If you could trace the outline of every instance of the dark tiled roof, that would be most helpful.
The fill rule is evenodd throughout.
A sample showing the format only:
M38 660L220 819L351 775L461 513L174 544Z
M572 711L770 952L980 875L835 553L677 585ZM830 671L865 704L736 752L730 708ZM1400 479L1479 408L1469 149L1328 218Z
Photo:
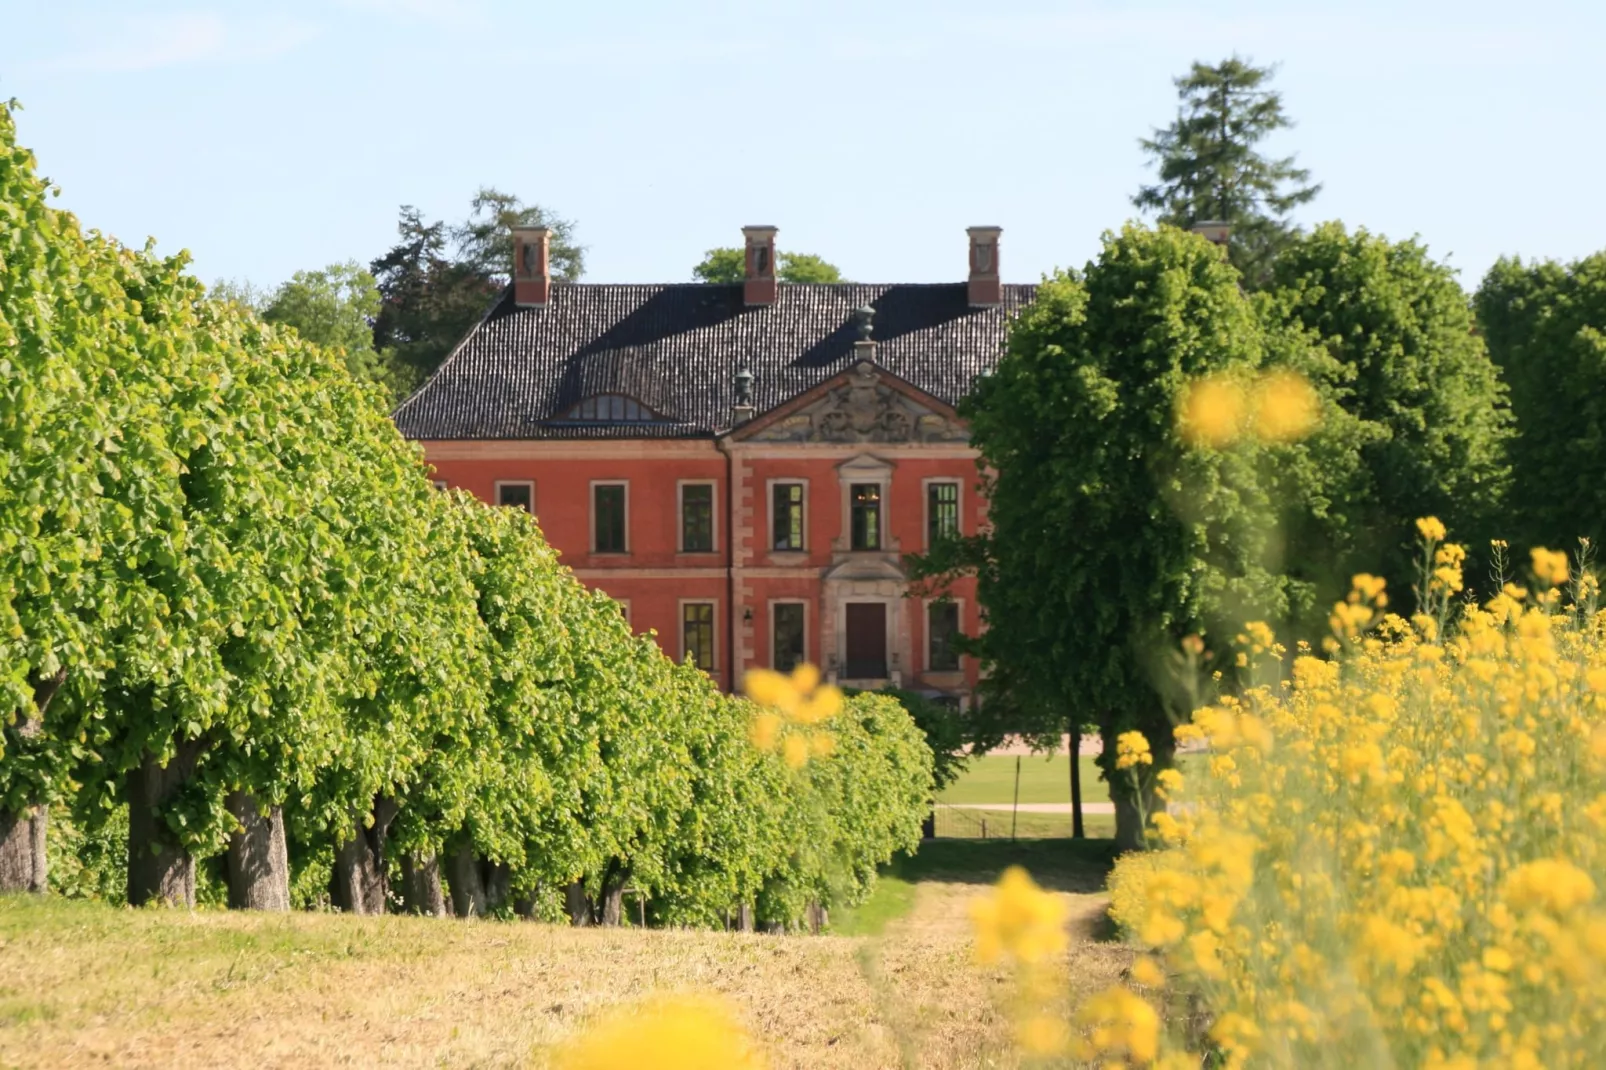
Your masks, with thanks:
M1005 285L1002 308L969 308L965 283L928 285L782 284L774 306L744 308L741 285L654 285L556 284L546 308L516 308L508 292L425 384L395 411L396 424L412 439L669 438L709 436L728 427L734 398L733 374L745 362L754 374L753 401L759 414L832 377L847 365L856 336L854 309L873 305L877 363L939 399L954 403L967 393L975 377L995 365L1003 343L1006 319L1034 298L1035 286ZM586 426L558 419L582 398L603 392L633 396L664 418L663 422Z

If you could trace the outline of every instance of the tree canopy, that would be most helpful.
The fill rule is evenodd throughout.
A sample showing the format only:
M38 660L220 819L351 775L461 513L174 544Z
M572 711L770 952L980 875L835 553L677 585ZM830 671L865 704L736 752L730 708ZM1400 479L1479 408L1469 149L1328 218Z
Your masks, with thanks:
M776 277L781 281L791 283L839 283L844 281L838 268L813 254L779 251L776 257ZM745 250L735 247L723 247L709 250L700 263L693 268L692 275L697 282L718 284L741 283L745 277Z
M1282 616L1286 600L1280 579L1265 566L1274 512L1258 478L1255 447L1193 448L1177 418L1189 385L1205 375L1247 381L1265 359L1254 309L1239 289L1237 272L1203 238L1167 227L1154 231L1131 226L1106 236L1100 257L1082 273L1061 273L1040 287L1036 300L1011 327L1005 356L961 406L987 471L991 531L971 541L956 560L976 570L988 630L974 642L997 685L1015 689L1012 710L1049 718L1053 734L1092 720L1100 725L1111 760L1117 732L1136 727L1146 732L1162 757L1170 753L1170 717L1183 702L1167 660L1188 634L1235 630L1245 618ZM1135 812L1114 783L1122 835L1135 839Z
M1139 142L1157 170L1157 183L1142 187L1132 200L1137 208L1156 211L1158 221L1186 229L1205 220L1232 225L1231 259L1250 284L1258 284L1295 231L1288 214L1314 199L1322 187L1309 184L1309 171L1295 166L1295 157L1269 158L1257 148L1268 136L1293 125L1283 110L1281 95L1267 87L1274 71L1234 56L1213 66L1195 62L1189 73L1174 80L1181 103L1174 123Z
M210 298L179 259L124 249L50 207L30 154L16 146L9 108L0 108L0 613L5 708L0 739L0 890L44 889L49 807L65 801L101 843L121 819L128 832L122 891L131 902L196 902L208 858L226 859L229 904L268 909L319 901L362 913L388 910L395 874L407 910L444 912L443 879L462 914L514 909L615 922L626 882L652 897L654 921L712 921L746 904L777 925L797 922L804 905L854 901L867 893L876 866L913 841L932 789L932 756L907 712L889 699L855 698L827 729L835 743L798 767L748 740L754 708L628 629L617 605L563 569L529 516L434 490L417 449L399 436L376 392L353 376L345 344L365 285L356 269L297 276L274 299L307 330L268 321L243 300ZM77 873L75 887L108 888L111 882Z
M1448 265L1433 260L1424 246L1413 240L1394 242L1360 228L1352 232L1330 222L1291 240L1270 269L1266 314L1271 324L1304 333L1304 347L1315 351L1303 370L1355 423L1343 448L1325 461L1328 487L1325 544L1307 542L1291 549L1290 558L1300 568L1329 567L1328 595L1340 595L1354 571L1385 574L1396 593L1409 590L1412 574L1411 519L1424 515L1437 515L1474 546L1503 533L1495 517L1505 492L1511 418L1505 389L1474 324L1468 298Z
M1512 480L1508 518L1512 537L1534 546L1570 546L1578 537L1588 537L1598 547L1606 536L1606 417L1600 398L1606 381L1606 251L1567 264L1506 258L1493 265L1475 296L1477 319L1491 356L1508 384L1517 433L1510 445Z
M375 278L353 260L310 271L298 271L256 306L266 322L294 327L302 338L343 355L352 376L381 388L388 401L396 398L402 386L390 350L382 355L374 350L374 321L379 312L381 301ZM233 296L226 290L221 296Z

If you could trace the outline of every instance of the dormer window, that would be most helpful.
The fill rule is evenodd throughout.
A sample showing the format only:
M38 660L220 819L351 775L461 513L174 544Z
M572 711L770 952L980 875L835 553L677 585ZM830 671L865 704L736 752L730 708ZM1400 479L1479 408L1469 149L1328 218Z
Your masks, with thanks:
M661 422L663 418L633 398L619 394L598 394L584 399L556 419L571 422Z

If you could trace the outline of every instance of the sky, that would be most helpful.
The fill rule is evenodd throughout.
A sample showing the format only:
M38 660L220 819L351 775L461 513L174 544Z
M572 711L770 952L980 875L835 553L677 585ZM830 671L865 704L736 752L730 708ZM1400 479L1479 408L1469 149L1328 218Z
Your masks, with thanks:
M861 0L851 3L378 0L195 2L2 0L0 97L20 100L20 138L63 192L57 203L126 243L192 252L197 274L272 287L299 269L378 257L393 243L399 205L455 222L480 184L496 186L576 222L591 282L683 281L708 247L740 244L742 224L777 225L780 249L824 255L857 282L953 281L965 276L966 225L1001 225L1004 278L1022 283L1096 256L1101 234L1138 215L1129 198L1151 174L1138 140L1176 115L1175 75L1235 53L1278 68L1274 83L1297 126L1268 141L1268 152L1295 155L1324 189L1296 218L1306 224L1334 218L1400 239L1416 235L1471 288L1499 255L1572 259L1605 247L1606 5L1594 0L1416 0L1148 2L1141 0Z

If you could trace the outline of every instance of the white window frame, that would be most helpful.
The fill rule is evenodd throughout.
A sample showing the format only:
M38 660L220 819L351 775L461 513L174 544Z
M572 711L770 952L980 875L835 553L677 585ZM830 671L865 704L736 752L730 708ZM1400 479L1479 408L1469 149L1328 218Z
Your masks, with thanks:
M687 655L685 629L685 608L689 605L708 605L712 607L712 618L711 625L713 656L713 665L703 670L711 676L718 676L722 662L722 654L719 636L721 630L719 626L720 604L718 598L685 598L677 600L677 663L685 663Z
M630 485L628 480L618 479L590 480L588 489L589 503L590 551L592 555L609 556L624 556L630 554L632 544L630 518ZM597 526L596 489L602 486L619 486L624 488L624 549L601 551L597 549Z
M615 598L614 600L619 606L623 617L627 625L634 631L631 602L629 599L621 599Z
M932 484L956 484L957 535L964 536L964 480L952 477L934 476L922 479L921 489L922 499L922 532L921 537L925 550L929 551L932 547L930 536L930 489Z
M536 488L534 480L495 480L493 488L495 499L494 504L500 507L505 507L501 501L501 491L504 486L522 486L528 488L529 492L530 504L529 512L532 517L536 515Z
M720 516L718 493L718 481L711 479L683 479L677 481L676 504L676 537L677 553L699 555L719 553L721 545ZM684 491L689 486L707 486L711 488L710 504L711 510L711 548L707 550L687 550L684 544L685 527L684 522Z
M772 670L778 666L775 620L776 607L780 605L801 605L803 609L803 645L802 662L810 662L810 633L811 613L808 600L799 598L768 599L769 661Z
M930 625L930 606L945 602L955 606L957 628L962 632L964 616L965 602L962 598L923 599L923 620L922 625L924 654L923 661L926 673L930 675L947 676L962 674L964 670L964 655L960 654L955 669L940 669L933 667L932 648L932 633Z

